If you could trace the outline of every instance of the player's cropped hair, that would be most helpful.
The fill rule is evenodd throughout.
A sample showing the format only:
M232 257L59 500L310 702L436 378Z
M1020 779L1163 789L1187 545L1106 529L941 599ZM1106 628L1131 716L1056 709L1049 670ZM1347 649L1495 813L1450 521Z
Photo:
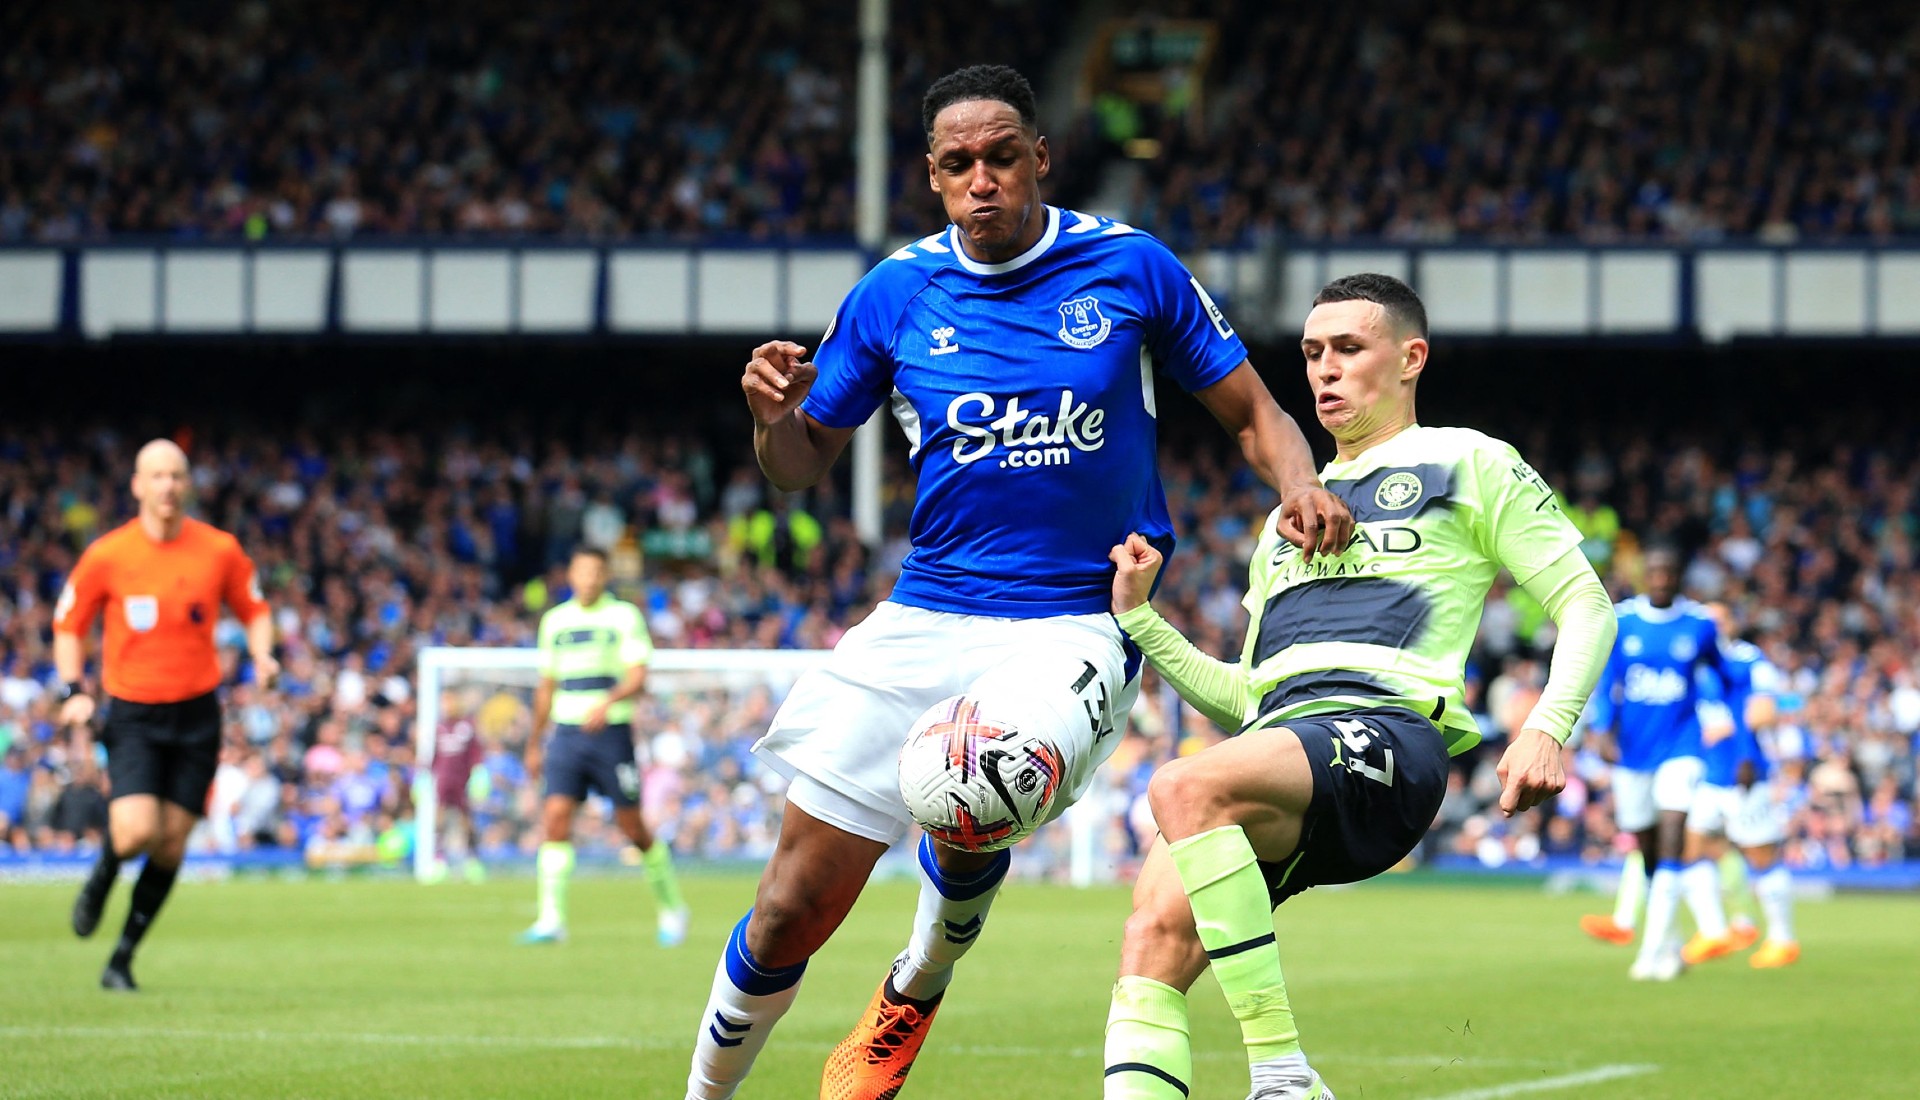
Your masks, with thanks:
M1382 306L1395 326L1402 331L1411 330L1424 340L1428 335L1428 322L1423 303L1415 291L1403 281L1385 274L1365 273L1341 277L1327 284L1316 295L1313 304L1317 305L1356 300L1371 301Z
M1013 107L1024 125L1031 130L1036 126L1037 117L1035 96L1029 83L1017 70L1001 65L975 65L952 72L933 82L923 99L922 118L928 142L932 144L935 119L942 110L956 103L978 100L998 101Z
M598 559L604 565L608 564L610 559L607 551L598 546L582 544L573 549L572 557L586 556Z

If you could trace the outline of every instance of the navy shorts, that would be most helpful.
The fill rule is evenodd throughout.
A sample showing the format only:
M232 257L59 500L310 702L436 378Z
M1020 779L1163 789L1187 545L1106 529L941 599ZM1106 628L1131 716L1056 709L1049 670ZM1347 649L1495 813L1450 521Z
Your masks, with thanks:
M216 694L212 692L179 702L151 704L109 697L99 739L107 751L107 768L114 800L127 795L152 795L204 817L208 796L218 763L221 729L221 713Z
M1445 793L1450 766L1445 737L1431 720L1409 709L1392 705L1288 720L1277 724L1293 731L1301 741L1313 773L1313 796L1303 823L1299 848L1291 858L1277 863L1261 862L1274 906L1311 887L1362 881L1391 869L1416 848L1436 817Z
M639 804L639 781L630 724L610 725L596 733L588 733L573 725L557 725L547 745L544 766L546 797L561 796L583 802L590 791L596 791L623 809Z

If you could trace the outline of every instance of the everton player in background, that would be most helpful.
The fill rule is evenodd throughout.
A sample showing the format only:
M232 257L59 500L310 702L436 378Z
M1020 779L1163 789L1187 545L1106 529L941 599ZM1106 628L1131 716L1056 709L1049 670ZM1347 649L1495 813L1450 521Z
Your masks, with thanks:
M1051 158L1026 80L1005 66L972 66L935 81L922 102L929 178L953 224L883 259L846 297L811 363L803 346L779 340L758 347L742 378L762 471L783 491L809 486L825 475L857 427L886 404L906 434L918 480L909 552L890 599L843 639L827 666L799 681L756 751L792 780L782 832L751 909L731 934L698 1030L687 1095L698 1100L732 1098L777 1021L793 1003L806 964L852 908L877 858L913 828L898 786L898 753L915 720L931 706L982 684L1002 683L1088 719L1043 732L1061 749L1065 770L1052 814L1072 803L1119 739L1140 663L1109 613L1110 546L1136 530L1166 552L1174 541L1156 466L1156 379L1193 393L1239 443L1250 466L1281 494L1279 532L1309 555L1343 548L1353 528L1344 506L1321 487L1299 427L1276 406L1226 317L1163 244L1125 224L1043 204L1039 190ZM961 955L977 942L1009 856L961 851L922 839L920 905L911 935L854 1031L829 1055L820 1095L831 1100L882 1100L899 1092Z

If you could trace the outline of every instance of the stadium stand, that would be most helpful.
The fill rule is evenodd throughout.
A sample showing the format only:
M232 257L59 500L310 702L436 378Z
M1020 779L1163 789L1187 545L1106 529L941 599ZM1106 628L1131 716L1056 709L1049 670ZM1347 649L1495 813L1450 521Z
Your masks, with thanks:
M1126 218L1182 247L1261 243L1287 237L1380 237L1409 242L1537 240L1712 242L1749 237L1776 244L1856 237L1883 239L1920 233L1920 76L1909 63L1920 33L1911 6L1876 2L1839 5L1748 5L1720 2L1543 5L1501 0L1341 5L1223 1L1137 6L1158 16L1208 16L1222 28L1212 69L1222 76L1199 126L1178 102L1133 103L1111 96L1095 106L1105 146L1116 158L1133 138L1155 153L1127 204ZM1687 111L1695 103L1715 103L1712 113ZM1167 100L1193 94L1176 84Z
M700 8L651 0L618 4L477 2L452 21L431 3L143 3L92 0L77 4L24 3L0 11L0 241L63 242L132 234L225 240L336 239L411 235L732 238L758 241L851 235L855 3L845 0L837 16L767 0ZM957 18L933 5L901 5L893 20L891 128L902 155L893 223L918 236L937 207L926 189L918 98L932 78L986 52L1034 72L1043 67L1055 26L1073 7L996 4Z
M409 815L413 653L424 644L529 644L538 612L563 591L557 565L579 540L612 549L618 588L643 603L662 646L825 647L885 593L901 552L909 487L897 466L889 488L889 543L871 559L853 537L837 495L773 503L745 458L700 436L641 430L562 441L514 432L403 436L370 429L331 437L245 434L194 447L203 514L236 530L259 562L285 638L285 677L271 692L247 684L238 630L228 630L227 753L201 850L306 849L336 841L370 842ZM1851 446L1827 431L1776 441L1732 427L1658 447L1633 430L1597 434L1572 449L1535 441L1616 592L1632 589L1647 542L1673 538L1695 553L1686 584L1697 597L1725 599L1789 678L1784 745L1801 760L1784 769L1796 809L1789 860L1804 868L1874 867L1920 849L1912 811L1920 712L1920 572L1920 469L1909 449ZM76 428L0 434L0 837L16 852L87 850L104 819L98 770L71 758L51 721L48 611L78 547L129 511L119 479L137 440ZM1506 821L1488 811L1499 747L1540 686L1552 626L1515 590L1500 585L1490 598L1469 687L1488 745L1465 758L1428 848L1501 864L1563 854L1597 862L1615 848L1604 769L1590 752L1554 812ZM677 851L708 857L765 855L781 807L779 788L745 750L771 698L739 692L672 713L654 699L638 723L652 738L646 790ZM1213 652L1232 653L1243 630L1242 568L1266 493L1197 425L1172 425L1164 445L1165 482L1184 545L1159 600L1169 616ZM1153 765L1224 735L1151 685L1100 797L1117 822L1112 854L1124 863L1136 853L1139 797ZM535 842L535 798L517 764L525 721L491 727L480 806L487 848L524 851Z

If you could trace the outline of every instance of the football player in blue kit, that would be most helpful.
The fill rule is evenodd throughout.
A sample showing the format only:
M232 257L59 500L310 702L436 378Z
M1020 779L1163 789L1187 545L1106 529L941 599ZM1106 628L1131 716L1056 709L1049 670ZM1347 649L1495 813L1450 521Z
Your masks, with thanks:
M1683 888L1700 930L1682 950L1682 960L1692 966L1751 946L1761 934L1750 924L1713 923L1721 890L1720 871L1728 843L1737 849L1734 867L1748 877L1768 922L1767 940L1749 962L1756 969L1776 968L1797 962L1799 949L1792 932L1790 871L1777 857L1787 835L1788 813L1769 781L1773 763L1760 736L1774 725L1782 676L1756 644L1739 637L1729 607L1712 603L1706 608L1720 628L1723 649L1733 674L1732 694L1702 710L1705 775L1688 815Z
M1308 553L1338 553L1353 532L1348 510L1321 486L1300 428L1277 407L1224 314L1164 245L1120 222L1045 205L1038 191L1050 158L1026 80L1005 66L972 66L935 81L922 104L930 180L953 224L888 256L848 293L810 363L802 346L777 340L758 347L742 378L762 471L783 491L809 486L825 475L856 429L887 405L906 436L918 482L907 555L890 598L844 637L826 666L799 680L755 752L791 780L782 831L751 908L729 937L698 1031L687 1088L689 1100L732 1098L772 1029L793 1002L805 966L850 911L878 858L914 828L899 791L898 758L906 735L925 711L955 697L1041 699L1047 712L1077 718L1042 732L1060 749L1065 771L1046 817L1056 816L1079 796L1116 743L1137 690L1138 659L1109 612L1110 547L1136 530L1167 552L1174 537L1156 467L1156 376L1192 393L1238 442L1250 466L1281 495L1280 533ZM976 941L1008 865L1008 852L965 852L921 837L921 894L912 932L855 1029L830 1055L821 1080L825 1100L883 1100L899 1093L959 959Z
M1700 605L1679 594L1681 565L1677 552L1659 547L1646 555L1646 593L1617 605L1618 631L1609 661L1594 695L1593 733L1611 734L1615 750L1613 789L1616 824L1622 831L1637 834L1645 868L1651 868L1641 946L1629 975L1637 980L1670 980L1681 972L1680 946L1672 937L1675 912L1683 894L1681 878L1686 820L1704 773L1702 737L1697 711L1701 701L1699 674L1716 675L1723 687L1732 683L1732 674L1720 648L1716 623ZM1719 903L1714 897L1704 919L1711 925Z

